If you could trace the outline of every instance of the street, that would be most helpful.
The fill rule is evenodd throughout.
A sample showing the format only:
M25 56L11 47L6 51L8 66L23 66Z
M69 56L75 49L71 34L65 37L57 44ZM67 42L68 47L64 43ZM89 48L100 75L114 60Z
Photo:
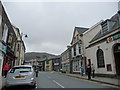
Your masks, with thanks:
M40 76L36 79L37 83L37 88L112 88L109 86L107 86L103 84L100 84L100 83L87 80L83 80L67 76L66 75L54 72L40 72L39 75Z
M92 88L97 88L106 89L104 90L109 89L114 89L114 87L112 87L112 85L103 84L101 83L88 80L85 80L71 77L67 76L64 74L56 72L39 72L39 76L35 78L37 83L36 88L33 90L37 90L35 89L39 90L41 88L87 88L85 89ZM32 90L34 89L24 86L26 87L15 87L15 90L19 90L17 89L24 90L22 89L27 90Z

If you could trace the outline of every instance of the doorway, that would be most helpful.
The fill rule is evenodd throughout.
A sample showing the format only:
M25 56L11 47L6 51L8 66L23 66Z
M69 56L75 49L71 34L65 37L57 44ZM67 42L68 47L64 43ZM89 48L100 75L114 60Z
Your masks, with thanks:
M116 44L114 47L114 52L113 50L114 54L115 61L116 73L118 75L120 75L120 43Z

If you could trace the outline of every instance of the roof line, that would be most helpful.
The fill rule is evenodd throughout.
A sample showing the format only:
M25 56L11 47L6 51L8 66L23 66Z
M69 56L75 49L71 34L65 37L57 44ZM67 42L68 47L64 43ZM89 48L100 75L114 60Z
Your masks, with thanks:
M83 35L84 35L93 29L105 20L102 20L100 21L94 25L90 28L88 28L90 29L83 33Z

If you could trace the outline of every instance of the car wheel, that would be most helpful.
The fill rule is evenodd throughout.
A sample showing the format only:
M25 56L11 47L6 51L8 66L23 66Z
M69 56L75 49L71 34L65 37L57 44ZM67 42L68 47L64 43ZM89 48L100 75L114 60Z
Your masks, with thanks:
M32 87L32 88L36 88L36 84L35 83Z

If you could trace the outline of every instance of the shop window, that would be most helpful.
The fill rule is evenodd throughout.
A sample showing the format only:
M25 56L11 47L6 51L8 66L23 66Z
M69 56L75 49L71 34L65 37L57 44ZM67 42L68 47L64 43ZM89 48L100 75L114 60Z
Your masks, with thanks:
M104 53L102 49L98 49L97 52L97 62L98 68L102 68L105 67L104 57Z

